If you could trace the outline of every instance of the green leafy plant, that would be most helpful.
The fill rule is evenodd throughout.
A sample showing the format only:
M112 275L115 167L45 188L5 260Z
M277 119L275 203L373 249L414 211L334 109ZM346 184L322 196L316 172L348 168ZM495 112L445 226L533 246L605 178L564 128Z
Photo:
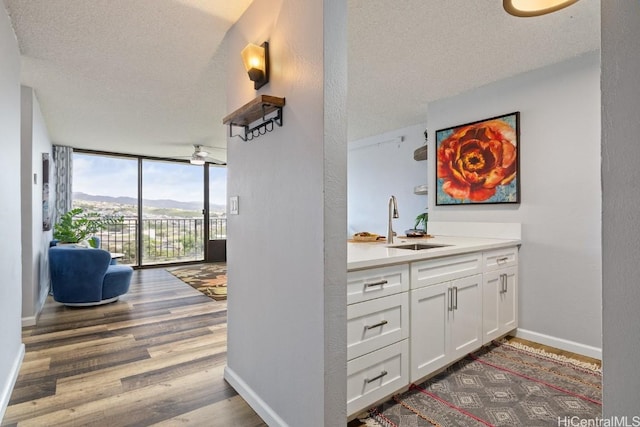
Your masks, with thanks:
M62 215L60 219L54 226L53 238L64 243L75 243L83 241L100 231L106 229L109 225L120 224L125 220L122 216L102 216L97 213L86 213L80 208L75 208Z
M425 212L420 214L416 217L414 228L417 229L423 230L426 232L427 230L428 214L429 213ZM421 224L423 224L423 227L420 227Z

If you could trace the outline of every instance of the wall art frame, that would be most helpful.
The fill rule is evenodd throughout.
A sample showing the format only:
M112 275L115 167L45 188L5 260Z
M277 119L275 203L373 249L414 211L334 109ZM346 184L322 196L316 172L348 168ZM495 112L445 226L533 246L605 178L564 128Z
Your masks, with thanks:
M506 204L519 204L521 199L520 184L520 112L516 111L511 113L437 130L435 134L436 146L436 187L435 202L436 206L449 205Z
M51 162L49 153L42 153L42 217L43 231L48 231L52 229L51 218L50 193L50 164Z

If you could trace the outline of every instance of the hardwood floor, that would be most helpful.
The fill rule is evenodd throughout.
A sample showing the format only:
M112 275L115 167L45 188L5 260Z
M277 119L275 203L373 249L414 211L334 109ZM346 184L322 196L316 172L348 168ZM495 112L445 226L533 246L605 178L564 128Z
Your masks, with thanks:
M69 308L48 300L36 326L22 330L27 352L1 426L187 426L221 426L256 427L267 425L223 379L223 370L226 363L226 302L214 301L185 284L163 269L135 270L130 292L115 303L92 308Z

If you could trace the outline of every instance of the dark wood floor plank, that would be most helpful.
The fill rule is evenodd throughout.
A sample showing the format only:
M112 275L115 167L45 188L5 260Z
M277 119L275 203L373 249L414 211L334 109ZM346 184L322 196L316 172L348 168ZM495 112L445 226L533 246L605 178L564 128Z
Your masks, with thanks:
M49 297L35 327L23 328L26 355L1 426L78 426L207 425L261 427L267 426L222 378L226 359L226 302L211 300L163 269L135 270L130 292L115 303L91 308L74 309L58 304Z

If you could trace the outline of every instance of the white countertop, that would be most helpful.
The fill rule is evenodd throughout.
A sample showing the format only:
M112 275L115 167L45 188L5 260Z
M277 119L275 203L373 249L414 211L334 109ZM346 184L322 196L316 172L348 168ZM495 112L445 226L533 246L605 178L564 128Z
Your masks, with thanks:
M396 237L393 245L389 245L385 242L348 242L347 255L347 271L415 261L479 251L502 248L521 244L519 239L498 239L473 237L435 236L431 238L410 238ZM391 246L414 243L421 243L447 246L423 250L396 249Z

